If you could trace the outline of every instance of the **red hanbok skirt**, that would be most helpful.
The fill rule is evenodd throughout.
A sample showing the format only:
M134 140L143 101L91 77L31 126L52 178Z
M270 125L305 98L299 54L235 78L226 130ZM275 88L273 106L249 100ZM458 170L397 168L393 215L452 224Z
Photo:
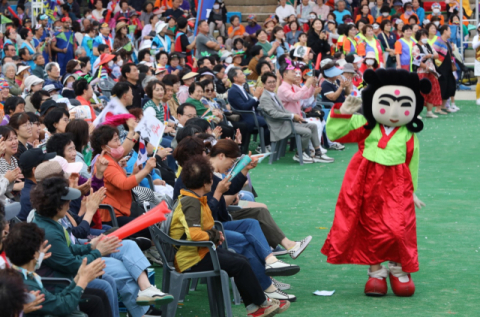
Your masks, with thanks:
M418 73L418 76L420 80L424 78L428 79L431 83L432 87L430 93L426 94L421 93L425 100L425 104L430 103L434 106L441 106L442 104L442 100L439 82L437 78L431 73Z
M400 263L404 272L412 273L419 270L418 261L415 208L413 200L413 185L409 168L406 164L391 166L385 166L365 159L359 150L353 157L347 169L336 206L333 225L329 233L321 252L328 257L326 262L334 264L351 264L372 265L381 263L385 261L391 261Z

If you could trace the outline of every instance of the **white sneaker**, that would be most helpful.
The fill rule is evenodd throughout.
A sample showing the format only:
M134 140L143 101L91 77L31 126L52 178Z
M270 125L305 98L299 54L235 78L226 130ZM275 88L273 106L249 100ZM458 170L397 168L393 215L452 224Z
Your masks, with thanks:
M455 105L457 104L451 104L450 108L456 111L460 110L460 108Z
M301 254L306 248L308 246L312 239L312 236L308 236L304 239L296 242L296 246L289 250L290 256L294 259L298 258Z
M156 286L152 285L150 287L142 291L139 291L137 296L136 303L141 306L157 305L161 304L162 305L167 304L172 301L173 301L173 296L169 294L161 292Z
M434 114L433 113L432 111L428 111L426 115L426 118L438 118L438 116Z
M334 162L334 159L327 156L328 155L322 154L321 155L317 155L313 157L314 162L325 163L330 163Z
M322 146L320 146L320 150L322 154L326 154L327 152L326 148L325 150Z
M297 265L289 264L284 262L280 260L278 260L275 262L270 264L266 264L265 267L265 274L268 276L290 276L295 274L299 272L301 268Z
M296 296L292 294L288 294L279 289L276 290L272 292L264 292L267 297L271 299L282 300L286 300L290 302L295 302L296 300Z
M480 106L480 98L476 100L476 105Z
M304 153L302 155L304 165L305 164L309 164L314 163L314 161L312 157L308 156L308 154ZM300 162L300 160L298 154L295 154L293 158L294 161Z
M346 147L340 143L336 142L333 142L330 146L331 149L338 150L342 150Z
M271 278L272 282L274 286L278 289L284 291L282 290L287 290L291 288L291 285L286 283L281 282L277 280L272 277Z

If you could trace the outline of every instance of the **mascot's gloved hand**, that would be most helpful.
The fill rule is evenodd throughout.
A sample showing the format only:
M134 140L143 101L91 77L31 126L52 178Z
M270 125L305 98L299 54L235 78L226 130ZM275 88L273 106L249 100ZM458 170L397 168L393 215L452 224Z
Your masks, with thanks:
M426 206L426 204L419 199L416 195L415 193L414 195L414 203L416 208L421 209L421 208Z
M343 114L353 114L359 110L361 108L362 104L362 100L363 99L352 96L348 96L340 108L340 113Z

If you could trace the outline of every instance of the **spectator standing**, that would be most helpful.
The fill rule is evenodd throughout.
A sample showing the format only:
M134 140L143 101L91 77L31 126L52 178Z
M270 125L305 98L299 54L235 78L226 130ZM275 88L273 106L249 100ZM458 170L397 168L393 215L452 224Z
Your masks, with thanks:
M448 41L451 35L451 28L447 25L442 25L439 30L440 34L433 46L433 47L438 54L438 59L434 60L437 67L437 71L440 75L438 79L442 98L442 110L450 111L446 107L447 100L455 96L456 86L455 78L452 72L456 71L455 58L452 52L452 47Z
M408 71L412 71L412 55L413 57L412 51L415 44L411 38L412 34L412 27L409 25L404 25L402 29L403 37L396 42L395 45L396 60L397 64L397 69L403 68Z
M421 5L421 0L413 0L412 3L413 7L413 11L417 16L419 20L419 24L422 25L423 25L423 21L425 20L425 11L423 7Z
M435 118L439 117L432 113L433 106L440 108L442 104L442 101L439 83L437 78L437 74L435 69L434 60L439 57L435 50L428 44L428 34L426 30L420 30L416 35L416 39L417 43L414 47L412 52L414 60L421 54L425 54L424 55L419 64L415 66L419 79L427 78L431 82L432 86L430 93L423 95L427 111L426 118Z

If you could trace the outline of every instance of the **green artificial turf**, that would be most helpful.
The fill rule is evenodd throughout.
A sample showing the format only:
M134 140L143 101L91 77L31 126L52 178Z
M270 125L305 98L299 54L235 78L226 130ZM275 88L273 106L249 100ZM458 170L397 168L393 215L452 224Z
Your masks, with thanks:
M332 224L336 201L346 167L357 148L355 144L347 144L345 151L329 151L328 155L336 159L334 164L309 164L302 166L292 160L292 152L270 166L266 160L250 173L258 196L257 201L265 203L280 227L290 239L300 239L312 234L313 240L306 250L295 262L288 256L281 258L287 262L301 265L301 270L297 275L278 279L293 286L288 292L297 295L297 300L283 316L450 316L479 316L479 291L478 266L480 254L479 200L480 194L480 162L479 158L480 108L472 101L456 103L462 109L456 113L434 119L424 119L425 129L418 135L420 142L420 160L418 197L426 203L426 207L417 211L417 229L420 270L412 276L416 286L416 294L410 298L395 297L390 289L387 296L380 298L366 297L363 292L367 276L367 267L354 265L333 265L326 263L326 257L319 252ZM177 316L210 316L205 284L200 285L196 291L188 294L183 304L177 309ZM319 297L312 294L315 290L336 290L332 297ZM244 306L233 306L234 316L246 316ZM157 285L161 285L161 269L157 269Z

